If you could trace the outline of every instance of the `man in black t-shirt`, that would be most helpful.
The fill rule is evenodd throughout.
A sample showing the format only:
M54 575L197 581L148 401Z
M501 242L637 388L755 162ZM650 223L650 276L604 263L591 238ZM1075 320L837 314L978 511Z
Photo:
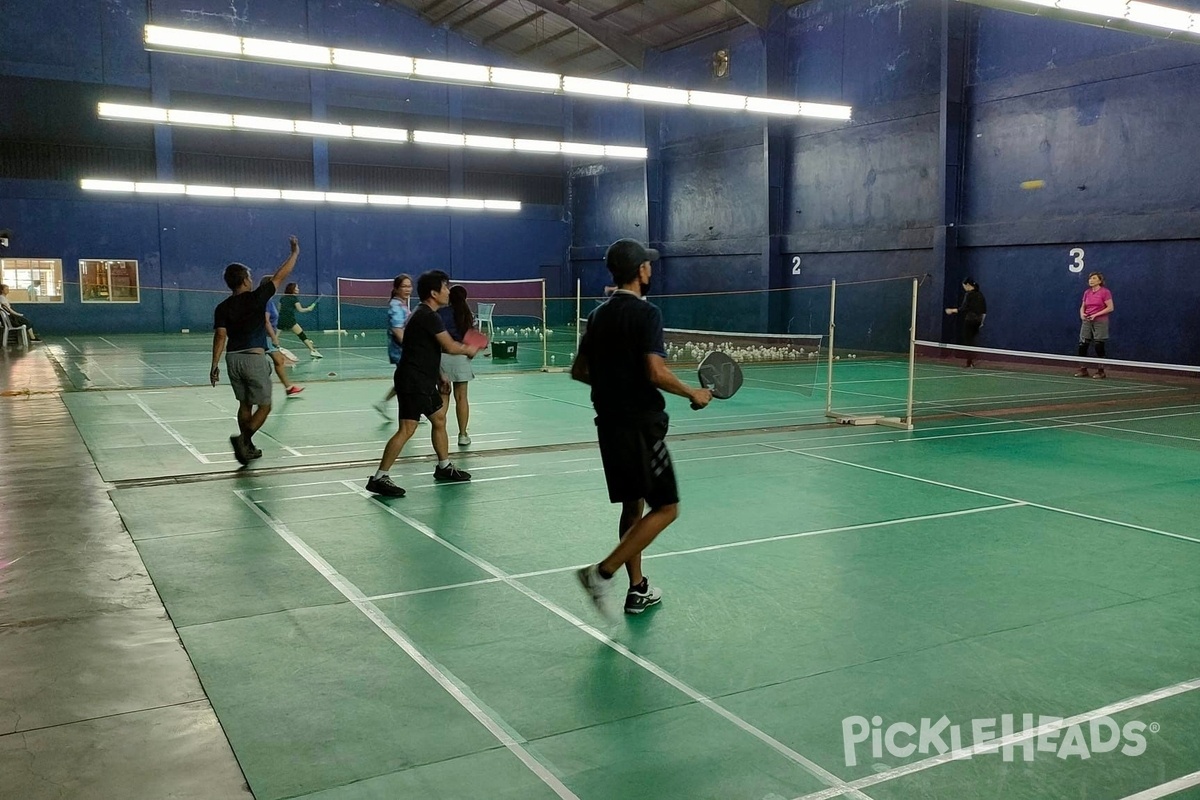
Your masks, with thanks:
M571 377L589 384L610 502L622 504L619 532L620 543L605 560L577 572L580 581L601 613L610 615L607 599L615 585L614 574L624 565L630 579L623 610L636 615L661 600L661 591L650 585L641 571L641 553L678 515L678 495L672 462L664 441L669 422L661 390L687 398L698 409L711 402L711 391L687 386L667 368L662 316L658 308L645 301L657 252L631 239L622 239L609 246L605 260L617 286L610 298L590 314Z
M444 271L434 270L422 274L417 280L417 290L421 303L408 320L404 328L404 344L401 360L396 369L394 383L399 409L399 429L387 442L378 470L368 481L366 489L376 494L402 498L406 491L391 480L389 472L404 446L414 433L421 415L426 416L432 424L431 440L439 461L433 475L437 481L469 481L470 474L457 468L449 459L449 444L446 426L446 410L442 402L441 353L475 356L479 348L455 342L445 329L437 310L449 303L449 277Z
M233 294L218 305L214 312L214 331L210 382L214 387L220 378L219 361L223 351L226 355L226 364L231 385L239 404L237 416L239 433L229 437L239 464L244 465L263 454L252 442L252 436L263 425L271 410L271 361L266 355L266 305L291 273L299 254L298 239L293 235L290 239L290 255L269 280L254 290L249 268L239 263L229 263L224 272L224 279Z

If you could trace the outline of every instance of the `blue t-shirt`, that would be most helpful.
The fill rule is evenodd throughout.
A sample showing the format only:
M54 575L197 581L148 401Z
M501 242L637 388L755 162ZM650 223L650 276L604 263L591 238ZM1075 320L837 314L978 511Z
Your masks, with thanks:
M278 333L279 317L279 311L274 297L267 303L266 312L272 328L274 328Z
M438 313L442 320L445 329L456 342L462 343L465 335L465 331L460 331L458 327L453 308L448 305L439 309Z
M389 301L388 310L388 327L386 331L389 361L393 364L399 364L401 360L403 351L402 345L395 338L391 330L397 328L404 329L412 313L400 299L394 298Z

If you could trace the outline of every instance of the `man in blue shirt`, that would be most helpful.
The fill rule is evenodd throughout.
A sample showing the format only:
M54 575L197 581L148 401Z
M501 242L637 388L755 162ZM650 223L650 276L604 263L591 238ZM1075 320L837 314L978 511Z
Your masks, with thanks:
M268 302L291 273L299 254L298 239L292 235L290 241L290 255L266 283L254 290L249 268L239 263L229 263L224 272L224 279L233 294L218 305L214 312L214 333L210 374L210 382L214 387L220 378L219 360L224 351L230 382L239 404L237 416L239 433L229 437L239 464L244 465L263 454L253 445L252 435L263 426L271 410L271 361L267 358L266 307Z
M641 553L678 515L679 499L673 467L665 442L669 422L662 390L688 399L696 409L705 407L713 397L709 390L689 387L667 368L662 315L657 307L645 301L657 252L629 238L612 243L606 254L606 263L617 287L606 302L591 312L577 357L572 366L572 378L590 384L602 461L611 503L622 503L619 545L603 561L578 571L579 580L602 615L610 615L608 599L615 585L614 574L624 565L630 581L623 610L635 615L661 601L661 591L650 585L641 571Z

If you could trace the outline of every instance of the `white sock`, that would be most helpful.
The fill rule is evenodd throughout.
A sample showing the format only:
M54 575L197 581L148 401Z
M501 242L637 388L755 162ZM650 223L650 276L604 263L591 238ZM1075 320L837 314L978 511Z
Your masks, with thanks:
M389 477L389 473L385 471L381 470L377 470L374 476L376 480Z
M450 466L452 462L448 460L439 461L437 465L438 469L443 469Z

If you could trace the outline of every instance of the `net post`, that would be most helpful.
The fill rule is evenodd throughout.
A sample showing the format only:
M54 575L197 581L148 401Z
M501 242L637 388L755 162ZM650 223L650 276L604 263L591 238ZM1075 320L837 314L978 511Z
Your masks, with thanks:
M548 360L547 325L547 308L546 285L544 277L541 282L542 318L542 329L541 333L543 362L542 367L542 371L547 371L549 366Z
M915 352L916 344L919 283L918 279L914 278L912 284L911 318L910 327L908 365L908 381L906 414L904 421L909 429L913 429L913 417L915 374Z
M575 325L575 352L578 353L581 339L580 324L582 319L581 314L582 307L581 302L581 279L577 279L576 286L576 302Z
M340 344L340 338L344 331L342 324L342 309L340 288L341 284L341 278L335 275L335 290L337 307L336 318L336 327L338 332Z
M836 322L836 280L832 280L830 288L830 314L828 338L827 369L827 399L825 413L827 417L833 416L832 409L833 371L834 357L834 342Z

